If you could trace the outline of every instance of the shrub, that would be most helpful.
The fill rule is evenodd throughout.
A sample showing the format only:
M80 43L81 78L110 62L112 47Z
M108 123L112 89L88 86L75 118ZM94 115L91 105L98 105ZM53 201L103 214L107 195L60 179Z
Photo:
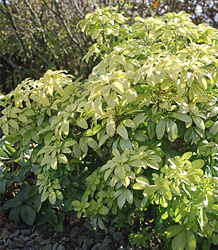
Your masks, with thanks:
M217 161L218 123L217 119L218 41L217 30L203 24L195 26L186 13L169 13L161 17L143 19L136 17L132 26L125 24L125 18L120 14L114 13L110 7L88 15L79 25L97 42L90 48L87 59L93 55L100 56L101 60L85 82L74 81L71 76L62 71L48 71L39 81L25 80L13 91L6 96L0 123L8 141L12 143L20 141L20 153L31 155L31 161L40 165L32 170L37 177L37 185L43 202L48 201L62 211L77 211L78 217L87 216L92 220L94 225L104 229L109 221L115 223L118 228L127 228L131 233L130 238L133 244L147 246L146 239L150 240L149 234L151 224L156 235L160 235L165 241L168 248L167 242L172 242L172 249L209 249L211 244L218 245L218 202Z

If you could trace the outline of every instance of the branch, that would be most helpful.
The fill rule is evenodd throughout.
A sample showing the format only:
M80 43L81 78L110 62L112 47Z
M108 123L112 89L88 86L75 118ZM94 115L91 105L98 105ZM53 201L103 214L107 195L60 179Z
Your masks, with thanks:
M8 64L13 68L17 70L17 73L18 71L21 75L22 74L20 68L18 66L5 56L3 55L1 55L1 58Z
M10 9L9 9L5 0L3 0L4 5L6 12L6 13L4 12L2 8L0 8L0 11L7 16L10 22L12 27L15 32L17 38L22 48L24 55L26 58L27 59L28 59L27 52L27 50L25 46L23 41L18 32L17 27L12 14Z
M124 0L123 4L120 3L120 0L117 1L118 7L118 12L119 14L122 10L126 2L126 0Z
M72 35L70 31L65 22L65 21L61 15L59 8L58 3L54 0L55 7L57 11L57 14L61 21L68 35L73 42L77 45L80 50L82 56L84 56L83 50L82 49L79 43Z
M85 15L82 11L77 4L75 0L71 1L69 1L71 4L72 7L72 1L76 9L83 18L85 17Z
M36 14L32 7L29 3L29 1L25 0L24 1L25 3L28 7L33 18L33 22L40 28L41 28L41 32L43 41L44 43L48 48L52 54L52 57L53 55L54 59L57 59L57 57L54 51L48 43L46 38L45 31L42 24L38 18L37 12Z

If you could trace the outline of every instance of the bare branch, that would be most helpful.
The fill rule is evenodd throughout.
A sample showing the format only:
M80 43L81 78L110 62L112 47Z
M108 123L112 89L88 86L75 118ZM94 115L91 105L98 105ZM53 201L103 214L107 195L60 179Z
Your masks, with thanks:
M26 59L28 59L27 50L22 39L19 34L18 29L14 20L13 13L12 15L11 9L9 9L5 0L3 0L4 5L6 12L5 14L1 8L0 11L7 16L15 33L16 36L22 48L23 52L24 55Z

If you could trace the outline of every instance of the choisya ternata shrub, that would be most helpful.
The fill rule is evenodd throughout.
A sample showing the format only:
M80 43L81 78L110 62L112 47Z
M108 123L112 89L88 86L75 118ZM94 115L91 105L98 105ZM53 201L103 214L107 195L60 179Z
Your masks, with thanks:
M155 231L167 241L172 242L172 249L209 249L211 244L218 245L218 182L217 175L218 123L217 87L218 83L218 39L217 30L205 25L194 25L186 13L170 13L160 17L143 19L136 17L133 25L125 24L125 18L111 9L98 10L94 13L87 15L86 19L80 23L81 28L96 41L87 56L87 60L94 54L101 57L100 63L93 69L92 73L84 83L73 81L72 77L61 71L48 71L39 81L25 80L13 91L5 97L5 106L0 119L0 124L9 141L15 142L20 141L20 152L31 155L32 162L40 164L38 169L34 169L39 190L42 194L42 201L49 200L52 205L56 205L65 210L76 210L79 217L86 216L93 220L94 225L104 228L108 220L113 221L119 227L129 227L143 234L147 224L152 221ZM146 245L142 238L139 244ZM133 243L138 244L137 237Z

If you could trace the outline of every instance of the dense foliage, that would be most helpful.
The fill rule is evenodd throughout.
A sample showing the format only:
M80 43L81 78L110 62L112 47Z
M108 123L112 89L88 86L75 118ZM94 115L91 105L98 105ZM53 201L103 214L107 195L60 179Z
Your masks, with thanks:
M140 1L130 0L52 0L4 0L0 2L0 73L0 92L8 93L12 90L25 78L37 79L43 75L48 69L57 70L64 69L71 73L72 75L86 79L96 62L91 61L87 64L82 59L86 53L92 41L86 37L82 35L76 24L79 20L83 19L88 12L92 12L96 9L96 5L102 6L113 5L118 5L117 10L128 17L128 23L131 24L135 16L147 17L157 15L162 15L169 12L178 12L182 10L191 14L195 24L204 22L218 28L217 21L215 18L218 11L216 2L218 0L202 0L198 1L182 0L144 0Z
M146 248L152 232L164 238L166 249L209 249L211 244L218 245L218 178L217 169L218 125L217 116L218 112L217 99L218 64L218 39L217 30L203 24L195 25L186 13L169 13L161 17L135 18L133 25L127 25L125 17L112 8L105 8L88 15L79 24L82 30L97 41L90 48L86 56L87 61L94 56L100 61L84 83L74 79L64 71L49 71L37 81L27 79L18 85L16 89L4 97L2 115L0 123L8 142L13 144L19 142L18 149L21 159L29 158L32 165L30 169L37 178L36 185L40 194L42 203L49 203L62 214L66 211L77 211L78 217L88 216L96 227L106 228L108 222L114 222L118 228L128 228L132 244L141 245ZM26 204L25 210L30 214L39 209L38 205L30 202L31 206ZM1 179L11 170L4 163L1 167ZM9 201L4 204L1 209L9 209ZM0 188L5 192L9 186L5 180L5 186ZM28 194L27 199L33 199ZM20 211L21 218L24 212Z

